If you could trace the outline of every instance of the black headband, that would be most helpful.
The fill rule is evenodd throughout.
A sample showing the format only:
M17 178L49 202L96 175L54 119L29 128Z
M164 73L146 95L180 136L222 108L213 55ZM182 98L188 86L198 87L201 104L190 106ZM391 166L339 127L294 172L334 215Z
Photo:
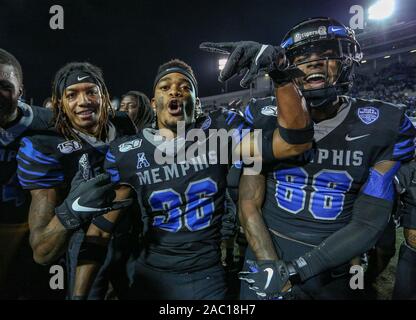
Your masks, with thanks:
M82 83L93 83L97 85L99 85L99 83L97 79L90 73L85 71L79 70L73 70L64 78L63 78L59 84L59 96L62 97L63 91L68 87L75 84Z
M197 82L194 76L189 72L185 69L180 67L173 67L162 70L159 73L156 77L154 83L153 90L154 92L157 84L160 80L162 78L166 75L172 73L179 73L183 75L190 81L194 88L196 97L198 97L198 91Z

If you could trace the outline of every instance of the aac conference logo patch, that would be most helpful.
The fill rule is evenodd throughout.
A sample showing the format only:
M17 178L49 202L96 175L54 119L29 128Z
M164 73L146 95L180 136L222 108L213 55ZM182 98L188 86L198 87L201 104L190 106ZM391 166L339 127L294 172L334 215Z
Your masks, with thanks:
M277 114L277 107L275 106L269 105L271 106L266 106L261 109L261 113L266 116L275 116L276 118Z
M376 121L379 117L379 111L377 108L371 107L361 107L363 108L359 108L357 114L360 119L364 124L368 125Z
M201 126L201 129L204 130L208 129L211 125L212 121L209 115L206 119Z

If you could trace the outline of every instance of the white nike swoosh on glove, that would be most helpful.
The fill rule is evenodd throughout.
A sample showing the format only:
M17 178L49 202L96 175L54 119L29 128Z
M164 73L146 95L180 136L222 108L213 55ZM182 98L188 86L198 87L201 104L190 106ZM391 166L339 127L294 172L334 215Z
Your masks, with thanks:
M268 46L269 45L262 45L262 46L258 53L256 57L255 62L256 66L258 64L258 60L259 58Z
M100 212L105 210L107 208L98 208L86 207L79 204L79 201L80 197L78 197L72 204L72 208L74 211L81 212Z
M268 273L266 284L264 288L266 290L268 287L270 283L273 276L274 272L272 268L267 268L263 270Z

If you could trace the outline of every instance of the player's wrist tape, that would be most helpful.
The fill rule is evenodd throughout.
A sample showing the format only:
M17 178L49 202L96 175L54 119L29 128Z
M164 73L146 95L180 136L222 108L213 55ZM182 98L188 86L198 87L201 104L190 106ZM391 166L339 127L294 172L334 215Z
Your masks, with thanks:
M313 141L314 133L314 127L313 122L309 122L311 123L306 127L301 129L291 129L285 128L281 126L278 124L279 133L282 139L288 143L289 144L303 144L308 143Z
M64 203L58 207L55 208L55 213L58 219L64 227L65 229L70 230L74 230L78 229L84 224L71 213L66 209L66 205L64 201Z
M103 216L98 216L93 219L91 223L93 224L103 231L107 232L108 233L112 233L113 229L114 231L115 224L108 220Z
M82 244L81 245L78 256L78 265L80 265L87 264L92 262L96 263L100 265L104 263L105 260L107 255L108 247L106 246L84 240Z

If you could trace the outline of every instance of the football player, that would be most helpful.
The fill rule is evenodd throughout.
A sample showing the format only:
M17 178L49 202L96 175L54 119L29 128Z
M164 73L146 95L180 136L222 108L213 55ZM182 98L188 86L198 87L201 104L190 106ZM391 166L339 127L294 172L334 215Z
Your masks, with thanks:
M321 299L342 299L355 297L349 285L351 260L370 249L376 242L387 225L392 212L394 193L393 178L402 162L412 158L414 151L414 129L409 119L395 106L382 101L354 99L345 95L353 82L354 70L360 63L362 55L353 31L333 19L327 18L314 18L299 23L288 32L281 45L285 48L289 63L301 69L306 75L295 79L305 98L315 125L315 147L313 151L265 167L262 175L243 175L240 184L240 216L250 247L247 251L245 269L240 275L242 282L241 299L257 298L271 299L282 298ZM266 127L274 122L273 104L262 98L245 112L256 126Z
M28 105L19 100L23 94L23 75L21 65L15 57L4 49L0 49L0 162L1 166L0 179L0 253L0 298L16 299L21 298L42 298L33 286L39 285L35 279L28 279L27 275L35 277L42 275L42 271L38 268L33 260L27 237L29 232L28 223L28 214L30 202L29 195L19 186L16 175L17 162L16 157L20 141L23 136L29 136L41 132L49 127L52 114L43 108Z
M146 230L143 250L135 263L135 269L130 297L134 299L223 299L226 291L224 271L220 262L221 218L225 209L226 178L232 156L231 150L238 155L254 154L255 158L272 159L302 153L310 147L312 135L309 117L301 96L285 71L277 71L281 81L276 89L281 115L269 135L263 134L263 152L259 154L259 142L255 139L243 117L226 110L219 110L195 119L195 109L199 104L197 81L190 66L179 60L172 60L160 66L154 84L154 95L151 102L156 111L158 129L145 129L135 136L113 143L106 157L106 166L114 182L118 182L117 199L124 199L134 192L140 205ZM278 62L278 50L270 46L258 46L254 51L247 51L248 45L226 44L222 49L236 48L240 54L231 56L222 76L231 76L245 67L251 67L251 73L258 66L267 67ZM85 295L99 262L97 257L97 262L78 267L76 295ZM88 235L104 239L110 235L91 225ZM221 129L225 132L225 138L214 147L218 137L214 132ZM116 219L118 211L107 214L107 219ZM158 154L162 154L168 158L165 162L159 161ZM188 156L181 159L181 152L185 150ZM180 132L181 125L185 125L185 131ZM198 153L191 149L198 146Z
M120 103L120 107L119 111L127 112L130 118L136 126L139 131L143 128L152 124L154 113L150 104L149 98L143 93L138 91L130 91L123 95Z
M91 203L88 199L82 198L86 190L96 185L100 188L99 193L105 194L111 198L109 190L111 183L105 176L99 175L110 142L123 135L135 133L135 128L126 113L113 114L108 93L101 70L97 67L88 63L73 62L64 66L56 73L53 85L52 99L55 128L50 133L23 138L18 154L18 168L17 172L20 184L31 193L32 199L29 215L30 241L36 262L46 265L52 264L66 252L67 273L69 285L68 296L72 297L72 287L79 250L87 256L91 254L81 246L85 234L84 230L98 212L91 212L87 203ZM99 278L90 295L90 299L102 299L106 293L108 275L105 270L114 266L112 257L113 251L109 249L105 266L101 269ZM120 225L116 234L117 238L115 246L122 242L122 235L127 235L131 224L127 220L124 225ZM105 220L98 217L91 223L105 224ZM76 204L68 204L76 196ZM95 177L86 185L83 181ZM108 204L109 197L102 200Z
M396 176L396 183L400 196L401 205L399 209L401 216L404 235L405 240L400 247L398 263L396 270L395 284L392 298L401 300L406 299L412 300L416 299L416 287L415 283L416 279L416 217L416 161L412 161L404 165L403 165Z

